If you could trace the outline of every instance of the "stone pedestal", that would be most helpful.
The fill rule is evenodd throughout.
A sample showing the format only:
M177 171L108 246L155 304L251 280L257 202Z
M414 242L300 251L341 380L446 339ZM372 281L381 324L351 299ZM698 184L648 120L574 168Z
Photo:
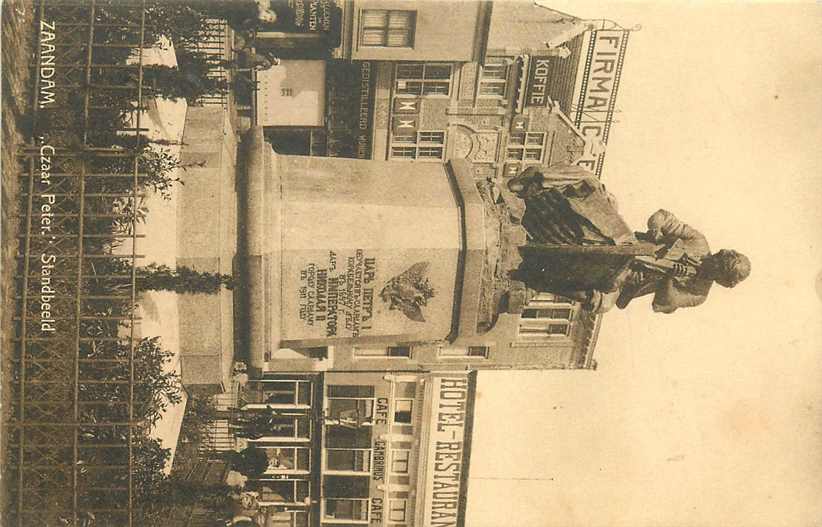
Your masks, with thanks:
M322 368L312 350L340 344L371 347L452 339L478 299L473 287L465 287L465 281L475 280L482 267L481 254L484 250L484 235L465 226L482 224L482 206L472 181L456 177L450 165L277 155L263 139L260 128L251 129L245 140L246 168L240 199L245 205L240 214L241 254L248 327L241 329L247 340L251 368L266 371L279 356L307 369Z

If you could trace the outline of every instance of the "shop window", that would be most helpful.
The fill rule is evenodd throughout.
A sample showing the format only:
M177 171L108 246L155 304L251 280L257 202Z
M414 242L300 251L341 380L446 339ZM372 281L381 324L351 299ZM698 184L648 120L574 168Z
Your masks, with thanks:
M270 419L267 433L264 435L269 435L275 437L308 437L308 432L307 428L309 424L307 417L290 417L286 416L280 417L275 416Z
M369 449L372 445L372 431L371 427L367 426L358 427L328 426L324 438L325 448L354 449Z
M411 348L408 346L387 346L389 347L371 348L354 348L354 355L357 357L382 358L411 358Z
M256 490L259 494L259 501L272 504L285 503L295 503L304 501L308 497L310 497L310 489L308 481L301 481L288 480L284 481L268 481L258 484Z
M311 405L311 381L305 380L263 380L250 383L246 396L247 402L254 403L274 404L281 405Z
M265 451L269 461L267 472L290 471L306 471L310 470L310 449L305 447L269 447L258 443L255 445Z
M361 399L349 398L341 399L329 398L328 403L328 415L325 423L354 428L371 423L373 418L374 404L374 399Z
M400 95L429 96L448 96L450 92L452 72L451 64L431 63L401 63L396 66L395 92Z
M509 65L509 59L502 57L488 57L481 69L479 92L479 96L484 97L496 97L500 98L505 97L508 83Z
M304 511L288 511L284 513L292 515L287 521L291 522L284 524L288 527L309 527L309 513Z
M410 135L392 135L391 140L391 159L425 160L438 161L444 157L445 135L445 131L425 131Z
M371 455L372 451L369 449L326 449L326 466L328 470L365 472L369 472L371 468Z
M416 11L366 9L362 11L361 18L360 45L364 47L413 47L416 16Z
M389 521L394 522L406 522L406 516L407 500L401 499L393 499L389 501Z
M243 438L257 440L267 437L301 438L306 439L310 438L311 423L307 416L285 415L280 415L280 410L263 409L265 410L247 410L236 413L232 418L231 424L236 436Z
M329 385L327 393L329 398L374 398L375 389L373 385Z
M512 133L509 137L506 152L506 158L509 160L538 162L542 161L546 138L546 134L541 132L528 132L526 133Z
M275 506L268 508L273 511L267 515L268 521L263 524L272 527L309 527L309 511L288 510L293 507L286 505ZM187 525L226 525L222 523L207 523L191 522ZM323 524L323 527L351 527L350 524L337 525L331 524ZM252 523L247 523L247 525L259 525ZM241 521L238 525L244 525Z
M324 501L324 519L330 519L368 521L368 499L352 499L348 498L342 499L337 498L333 499L327 498Z
M413 400L399 399L395 400L394 421L396 423L410 424L412 415Z
M391 450L391 472L397 474L407 474L409 470L410 450Z
M490 348L487 346L469 346L465 347L445 347L439 348L439 356L443 358L462 358L487 359L490 354Z

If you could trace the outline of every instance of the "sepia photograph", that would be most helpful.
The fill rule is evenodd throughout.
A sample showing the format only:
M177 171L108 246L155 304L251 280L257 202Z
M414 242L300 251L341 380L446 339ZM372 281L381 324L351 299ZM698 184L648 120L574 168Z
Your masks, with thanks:
M20 527L822 527L822 111L822 6L819 2L514 0L2 0L2 375L0 379L0 525Z

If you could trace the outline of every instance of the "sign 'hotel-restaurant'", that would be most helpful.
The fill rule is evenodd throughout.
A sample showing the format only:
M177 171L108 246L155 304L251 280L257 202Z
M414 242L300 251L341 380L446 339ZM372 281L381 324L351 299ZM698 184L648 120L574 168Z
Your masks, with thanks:
M469 380L467 376L444 376L432 378L433 385L425 470L425 491L422 512L424 518L421 525L428 527L458 527L460 518L460 498L467 465L466 444L466 418L472 397L469 388Z

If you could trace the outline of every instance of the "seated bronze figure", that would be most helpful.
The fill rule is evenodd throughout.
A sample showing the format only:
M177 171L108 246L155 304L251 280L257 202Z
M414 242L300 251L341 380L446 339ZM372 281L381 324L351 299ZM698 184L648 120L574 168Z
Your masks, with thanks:
M750 275L750 263L747 257L733 250L721 250L712 254L705 236L667 211L659 210L648 219L646 233L632 232L617 211L616 201L594 175L578 166L557 168L530 167L508 182L508 189L526 204L520 222L529 235L529 244L523 248L523 262L512 276L532 289L559 294L582 302L585 308L602 314L615 306L623 309L635 298L654 293L653 308L655 312L672 313L675 309L703 304L714 281L725 287L733 287Z

